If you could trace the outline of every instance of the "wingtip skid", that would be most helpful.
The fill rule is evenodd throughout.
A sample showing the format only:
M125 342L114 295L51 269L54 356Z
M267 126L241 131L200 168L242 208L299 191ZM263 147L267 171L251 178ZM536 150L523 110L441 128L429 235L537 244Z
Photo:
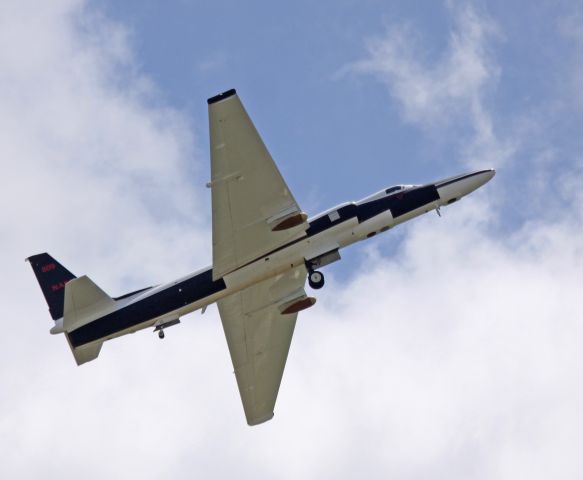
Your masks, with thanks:
M212 97L207 100L207 103L210 105L219 101L224 100L232 96L236 95L236 91L235 89L231 89Z

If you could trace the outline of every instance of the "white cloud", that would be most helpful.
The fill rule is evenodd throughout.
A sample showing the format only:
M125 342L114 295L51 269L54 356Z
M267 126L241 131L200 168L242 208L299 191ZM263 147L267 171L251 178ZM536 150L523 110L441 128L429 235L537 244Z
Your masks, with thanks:
M583 467L579 451L583 429L581 374L583 321L578 309L583 272L583 219L579 211L580 180L569 175L556 191L568 207L552 221L533 219L506 234L499 229L500 210L492 210L492 186L445 210L442 219L427 216L405 227L404 242L390 259L370 250L370 258L347 284L331 276L315 307L300 316L273 422L252 429L246 426L216 309L189 316L160 343L149 331L106 343L99 360L77 369L62 337L48 336L50 322L32 274L22 258L47 248L79 274L86 272L111 293L183 272L199 265L210 252L206 201L194 135L181 113L162 106L153 86L136 68L125 28L90 12L81 1L4 2L0 23L0 123L3 175L1 227L3 315L0 415L0 475L4 478L181 478L202 477L351 478L575 478ZM500 144L484 102L484 93L498 75L485 43L494 30L471 10L456 9L456 27L441 63L426 71L410 52L403 56L397 40L389 41L390 62L383 72L410 121L428 128L443 115L449 122L469 113L474 131L470 142Z
M485 98L492 86L496 84L500 72L490 47L491 42L502 37L494 21L486 15L481 15L470 5L465 3L449 7L453 17L453 26L448 39L447 48L436 61L430 61L424 51L419 32L409 24L389 25L384 36L369 40L367 47L367 57L346 67L345 71L361 74L372 74L388 86L391 95L400 106L405 120L426 130L441 135L455 128L458 136L461 131L464 162L469 165L500 164L512 154L514 146L509 140L503 139L496 133L493 119L485 104Z
M393 99L400 105L404 120L422 128L426 132L459 139L461 163L476 165L475 159L499 166L519 153L518 166L522 175L511 182L493 179L509 189L488 187L439 221L426 219L411 227L401 249L392 259L376 258L374 270L355 279L346 291L366 305L366 315L378 320L367 322L372 332L366 340L366 353L386 349L376 363L383 363L388 371L382 383L396 379L391 390L379 393L389 412L399 412L397 418L383 417L398 433L386 435L385 450L397 437L399 449L386 465L397 470L397 478L513 478L517 476L574 478L583 466L575 447L580 443L583 417L577 410L583 394L579 381L583 357L578 346L583 339L583 318L578 312L583 274L583 232L578 197L582 186L578 156L562 161L562 173L556 182L549 183L548 164L559 161L556 147L545 133L546 120L541 112L551 113L555 99L541 99L538 113L516 114L514 130L503 135L496 131L496 115L487 102L501 75L491 45L502 35L494 21L466 3L449 4L454 21L445 52L435 63L426 59L416 32L411 26L390 26L385 36L369 42L367 58L350 66L352 72L373 75L386 84ZM501 225L511 205L497 201L498 196L525 204L528 213L524 225ZM341 307L342 316L359 316L351 301ZM375 364L371 358L363 358L361 366ZM469 122L470 134L462 126ZM386 324L379 321L384 311ZM526 158L535 151L535 159Z
M468 200L444 211L444 219L428 217L414 223L402 247L391 260L379 256L349 284L327 292L314 319L304 320L311 332L297 335L309 344L309 358L301 362L301 378L309 378L315 361L325 376L315 411L333 410L325 419L310 419L321 426L341 417L343 424L341 438L351 437L350 447L357 450L352 456L348 450L339 455L342 468L354 469L355 455L365 455L377 468L372 477L391 476L397 478L515 478L519 471L527 471L530 478L569 478L583 466L575 446L580 442L583 417L577 410L583 394L579 380L583 367L579 346L583 337L583 317L577 313L583 276L582 224L534 222L505 240L494 234L491 222L475 222L483 207L478 200ZM342 448L342 440L331 440L337 450ZM306 379L304 391L315 391ZM564 469L554 470L557 460Z
M26 256L47 250L78 274L87 273L112 296L194 270L210 258L209 209L195 140L188 120L179 112L166 107L152 83L137 69L126 29L93 11L85 2L64 0L41 3L28 1L2 2L0 18L0 155L2 166L0 241L4 269L0 281L6 330L0 339L3 360L0 370L2 385L0 429L3 457L0 472L1 477L39 478L103 477L103 472L127 471L126 457L137 475L143 469L154 475L155 467L140 467L139 458L160 449L158 435L149 436L136 404L152 405L151 417L168 407L159 388L165 379L149 380L147 399L136 397L133 378L147 370L132 370L132 360L123 368L114 344L111 357L96 368L75 369L64 338L49 337L50 317L29 267L23 261ZM84 472L99 457L107 465Z
M2 16L2 70L0 74L2 106L1 125L3 134L2 153L4 184L2 194L5 202L18 203L18 209L7 208L1 221L7 226L4 241L19 247L20 258L48 247L56 254L67 252L69 260L84 259L83 268L97 267L91 260L95 255L115 259L122 271L135 271L137 276L156 276L166 261L188 272L187 266L206 257L200 253L209 243L206 238L206 199L201 198L200 164L195 162L195 150L190 126L180 113L158 106L157 95L146 78L136 72L124 28L88 11L81 2L54 2L31 17L31 6L22 1L5 4L6 14Z

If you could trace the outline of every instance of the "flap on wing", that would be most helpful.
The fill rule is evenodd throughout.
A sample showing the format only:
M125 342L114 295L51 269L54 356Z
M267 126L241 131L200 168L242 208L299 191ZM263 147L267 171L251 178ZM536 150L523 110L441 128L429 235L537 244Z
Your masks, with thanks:
M307 274L305 266L301 266L286 273L252 286L240 292L219 300L218 306L248 424L255 425L271 419L286 361L297 317L297 311L288 314L282 313L282 306L289 305L290 301L307 298L303 287Z
M231 90L209 100L209 118L211 161L212 214L213 226L213 279L218 278L305 234L307 216L301 210L289 189L235 91Z

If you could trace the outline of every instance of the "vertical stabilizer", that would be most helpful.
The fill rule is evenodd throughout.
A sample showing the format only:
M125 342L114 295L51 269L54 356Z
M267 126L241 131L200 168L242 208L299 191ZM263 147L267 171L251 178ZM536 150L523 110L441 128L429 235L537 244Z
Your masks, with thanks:
M26 258L31 265L48 305L51 316L55 321L63 316L64 295L66 283L76 278L73 274L47 253L43 253Z
M50 333L65 333L77 365L85 363L98 358L103 342L94 342L74 348L69 339L68 333L115 308L115 301L86 276L78 278L47 253L42 253L27 258L32 267L48 305L50 313L56 324Z

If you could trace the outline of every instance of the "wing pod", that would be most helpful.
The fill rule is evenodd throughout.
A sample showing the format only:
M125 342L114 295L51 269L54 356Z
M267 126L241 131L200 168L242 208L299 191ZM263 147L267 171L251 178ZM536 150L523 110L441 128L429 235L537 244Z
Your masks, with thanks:
M281 313L285 315L289 314L293 314L311 307L316 303L316 298L312 297L304 297L295 300L284 305L284 306L280 307Z

